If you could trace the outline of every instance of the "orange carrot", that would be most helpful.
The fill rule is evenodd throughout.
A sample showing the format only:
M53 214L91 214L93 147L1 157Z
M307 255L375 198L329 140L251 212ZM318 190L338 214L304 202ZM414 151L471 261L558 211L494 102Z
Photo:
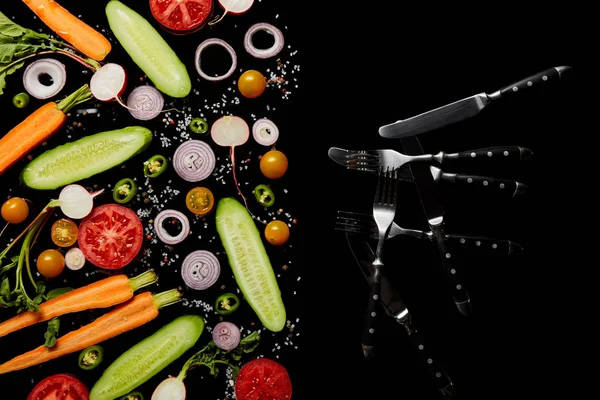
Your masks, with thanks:
M0 175L17 162L32 150L50 137L60 129L66 121L66 114L71 108L92 98L92 95L88 84L86 84L64 99L57 102L50 102L43 105L34 111L24 120L6 134L0 140Z
M23 0L24 3L51 29L63 39L85 55L97 61L102 61L108 54L111 50L111 45L106 37L61 6L53 0Z
M112 338L141 326L156 318L161 308L180 301L181 294L176 288L155 295L145 292L136 296L88 324L57 339L55 346L48 348L41 346L24 354L18 356L0 365L0 374L20 370L52 360L68 354L74 353Z
M156 273L150 270L130 279L123 274L106 278L68 292L42 303L39 310L24 312L0 323L0 337L40 322L48 321L55 317L76 312L100 308L106 308L120 304L132 298L135 291L156 282L157 278Z

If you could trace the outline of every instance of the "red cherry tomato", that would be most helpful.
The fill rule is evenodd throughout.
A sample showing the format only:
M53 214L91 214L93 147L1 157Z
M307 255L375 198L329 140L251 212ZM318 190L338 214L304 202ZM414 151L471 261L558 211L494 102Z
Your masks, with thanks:
M236 379L234 388L237 400L261 400L265 399L274 400L290 400L292 395L292 387L289 375L285 367L276 361L266 358L259 358L247 362L242 366Z
M89 393L88 389L83 382L70 375L64 374L55 374L40 381L33 389L28 396L26 400L89 400Z
M153 16L162 26L173 33L185 34L193 32L201 28L206 23L213 12L213 0L150 0L150 9Z
M85 258L93 264L104 269L120 269L129 264L137 255L142 247L143 239L143 226L137 214L129 208L116 204L106 204L94 208L90 214L79 223L78 246L83 251Z

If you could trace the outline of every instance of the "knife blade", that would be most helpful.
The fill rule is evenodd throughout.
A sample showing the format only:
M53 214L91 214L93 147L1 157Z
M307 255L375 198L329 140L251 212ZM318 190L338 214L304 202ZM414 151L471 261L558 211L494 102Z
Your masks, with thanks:
M429 345L425 343L422 336L411 321L411 314L393 285L383 271L380 277L381 291L380 301L385 312L403 326L407 334L411 340L412 347L425 367L443 398L449 400L454 399L456 395L454 386L444 366L436 360L437 358L432 357L432 351ZM369 244L365 239L348 234L345 235L353 258L360 268L365 278L369 283L373 268L372 263L375 257L373 250Z
M426 166L416 163L412 163L408 165L412 174L414 183L420 199L421 205L428 222L433 238L437 245L446 279L449 285L450 292L457 308L460 313L465 316L469 315L471 311L471 300L463 280L461 268L457 265L453 261L446 234L444 232L444 214L445 212L441 196ZM423 150L417 137L412 136L399 140L407 154L423 154Z
M476 115L489 105L503 98L509 98L518 93L525 92L530 88L543 84L559 81L565 73L572 69L568 66L558 66L543 71L506 86L490 94L483 92L454 102L406 119L385 125L379 128L379 135L385 138L400 138L412 136L437 129L447 125L453 124Z

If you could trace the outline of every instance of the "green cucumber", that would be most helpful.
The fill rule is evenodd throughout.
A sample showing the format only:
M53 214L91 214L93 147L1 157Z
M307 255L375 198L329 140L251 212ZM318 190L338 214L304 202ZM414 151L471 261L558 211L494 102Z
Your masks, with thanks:
M167 324L126 351L110 364L93 386L90 392L89 400L113 400L132 391L154 376L193 347L200 337L204 329L204 321L202 317L195 315L185 315L177 318Z
M158 90L171 97L180 98L186 97L191 92L191 81L187 69L174 51L154 27L141 15L118 0L110 0L105 7L106 14L110 28L118 41L131 58L153 83Z
M152 133L149 129L139 126L132 126L121 129L102 132L87 136L72 142L67 143L46 151L28 163L21 173L20 178L21 182L29 188L41 190L51 190L85 179L119 165L146 149L152 141Z
M236 281L246 300L250 305L264 326L271 331L278 332L282 330L286 323L286 311L276 277L255 222L242 204L233 197L220 198L217 205L215 218L217 230L226 253Z

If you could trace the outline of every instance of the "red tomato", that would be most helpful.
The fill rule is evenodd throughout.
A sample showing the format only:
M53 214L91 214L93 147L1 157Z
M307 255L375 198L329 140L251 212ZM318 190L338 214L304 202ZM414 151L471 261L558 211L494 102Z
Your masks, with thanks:
M55 374L44 379L37 384L30 393L27 398L27 400L89 400L89 392L87 387L81 381L74 377L66 374Z
M152 15L161 25L175 33L190 33L201 28L212 14L213 10L213 0L150 0L150 7Z
M235 382L235 394L237 400L287 400L291 399L292 393L292 385L287 370L280 364L273 360L265 358L259 358L247 362L241 368Z
M78 246L83 251L85 258L93 264L104 269L118 269L126 266L136 257L142 247L143 239L143 226L136 213L127 207L116 204L106 204L94 208L91 213L79 223Z

